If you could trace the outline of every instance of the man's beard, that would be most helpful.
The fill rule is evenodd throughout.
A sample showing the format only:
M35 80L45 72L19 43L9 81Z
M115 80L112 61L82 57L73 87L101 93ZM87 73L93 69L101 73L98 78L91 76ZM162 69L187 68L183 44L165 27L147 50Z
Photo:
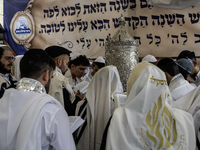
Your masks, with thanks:
M3 62L0 61L0 73L4 74L9 73L11 73L11 70L9 70L5 69L5 65L1 63ZM12 63L8 64L12 66Z
M63 72L63 70L62 70L64 67L64 63L63 60L60 68L60 69L63 75L66 73L67 69Z
M49 93L49 91L51 80L51 72L49 70L49 77L48 81L45 86L46 93Z
M49 92L50 84L51 79L49 79L45 86L46 93L48 93Z

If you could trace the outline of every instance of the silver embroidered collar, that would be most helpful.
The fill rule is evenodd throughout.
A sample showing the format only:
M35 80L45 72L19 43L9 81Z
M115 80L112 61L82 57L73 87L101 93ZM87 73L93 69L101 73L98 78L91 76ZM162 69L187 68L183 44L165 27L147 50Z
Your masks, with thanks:
M43 85L38 81L33 79L27 78L23 78L18 82L17 86L17 90L26 92L31 91L33 91L39 93L46 93L46 91Z

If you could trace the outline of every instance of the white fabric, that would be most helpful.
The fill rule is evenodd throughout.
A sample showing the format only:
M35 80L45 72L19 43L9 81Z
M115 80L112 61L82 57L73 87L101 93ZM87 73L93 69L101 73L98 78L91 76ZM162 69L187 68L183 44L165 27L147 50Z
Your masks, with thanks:
M87 124L86 129L83 134L79 144L77 148L77 150L99 150L104 130L109 119L113 112L113 108L115 107L113 99L113 95L116 93L123 93L123 89L122 85L117 68L114 66L106 66L98 71L93 77L91 81L87 91L86 96L88 102L87 115Z
M61 73L56 70L53 73L53 79L52 77L49 90L49 94L59 101L62 105L63 107L64 105L63 89L65 88L68 92L69 93L71 102L73 102L75 99L74 91L72 89L70 84L69 83L67 78Z
M183 74L179 74L175 76L174 76L170 82L169 85L169 87L173 100L176 100L182 97L188 93L189 92L196 88L196 86L192 85L186 80L184 78L182 75Z
M22 55L19 55L15 56L15 62L14 60L13 65L11 71L11 72L13 75L13 77L14 75L17 80L18 82L20 79L20 64L21 58L24 56Z
M156 60L155 56L151 55L147 55L142 59L142 63L143 61L152 62L157 62L157 58Z
M105 60L102 56L98 56L100 57L96 58L94 62L104 63L105 65Z
M8 46L4 44L0 44L0 47L8 47Z
M69 70L71 69L67 70L66 74L65 72L65 77L68 79L69 83L70 84L72 88L79 83L83 81L82 80L76 77L76 81L73 79L72 78L71 70Z
M194 121L195 130L196 136L200 141L200 129L199 131L200 127L200 86L198 86L198 87L187 94L183 97L172 103L172 107L181 109L188 112L193 115Z
M9 87L11 84L9 78L9 73L5 74L5 75L0 73L0 88L3 82L4 83L5 82L7 87ZM16 81L15 77L11 75L14 82L15 81Z
M175 9L183 9L193 5L199 1L200 0L148 0L151 5L160 7L164 8Z
M9 150L13 149L18 150L43 150L56 149L63 150L61 149L70 150L75 150L75 147L72 135L69 121L68 116L63 108L58 101L49 95L41 93L31 92L26 92L20 91L13 89L7 89L3 97L0 102L0 124L1 128L0 133L0 150Z
M81 54L76 52L74 53L70 53L71 60L73 60L80 56Z
M195 139L193 121L192 116L188 113L181 110L171 108L169 104L171 101L171 97L164 72L163 72L158 68L154 65L147 62L142 62L137 65L133 70L129 79L128 82L133 78L135 78L135 82L134 82L127 99L125 106L115 109L108 131L106 147L106 150L140 150L144 149L161 150L165 149L170 150L178 149L191 150L195 150Z
M90 82L91 81L93 76L91 75L93 74L91 74L93 70L91 69L85 76L81 78L83 82L84 81Z
M195 79L194 81L193 79L193 83L197 86L199 86L200 84L200 71L199 71L196 76Z

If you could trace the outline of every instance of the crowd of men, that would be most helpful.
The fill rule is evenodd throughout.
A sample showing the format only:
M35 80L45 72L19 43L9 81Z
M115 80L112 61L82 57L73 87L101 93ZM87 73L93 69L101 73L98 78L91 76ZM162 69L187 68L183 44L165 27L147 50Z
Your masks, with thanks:
M86 56L78 53L73 53L69 50L63 47L57 46L50 46L45 49L30 49L22 57L14 56L13 50L9 47L5 45L0 45L0 98L0 150L34 150L38 149L47 150L51 149L60 150L105 150L124 150L161 149L178 149L191 150L200 149L200 118L200 91L199 87L200 81L200 73L196 58L195 53L188 50L184 50L178 55L176 60L169 58L165 58L158 60L153 55L148 55L136 66L133 69L127 83L127 91L124 91L117 68L116 66L106 66L104 58L100 56L91 63ZM76 131L72 133L69 116L79 116L85 121ZM121 94L126 96L126 103L122 106L116 105L117 101L117 94ZM76 90L83 83L87 90L83 92L81 88Z

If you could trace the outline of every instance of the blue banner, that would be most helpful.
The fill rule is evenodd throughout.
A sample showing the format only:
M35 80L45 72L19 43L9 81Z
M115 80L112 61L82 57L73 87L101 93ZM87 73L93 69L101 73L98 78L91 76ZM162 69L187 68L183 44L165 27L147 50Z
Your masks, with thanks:
M20 11L24 11L29 1L30 0L4 0L4 24L5 32L4 37L5 35L5 40L7 41L14 51L15 51L16 55L22 55L27 51L24 47L23 45L18 45L13 39L11 35L10 27L10 23L12 19L12 18L15 14L16 12Z

